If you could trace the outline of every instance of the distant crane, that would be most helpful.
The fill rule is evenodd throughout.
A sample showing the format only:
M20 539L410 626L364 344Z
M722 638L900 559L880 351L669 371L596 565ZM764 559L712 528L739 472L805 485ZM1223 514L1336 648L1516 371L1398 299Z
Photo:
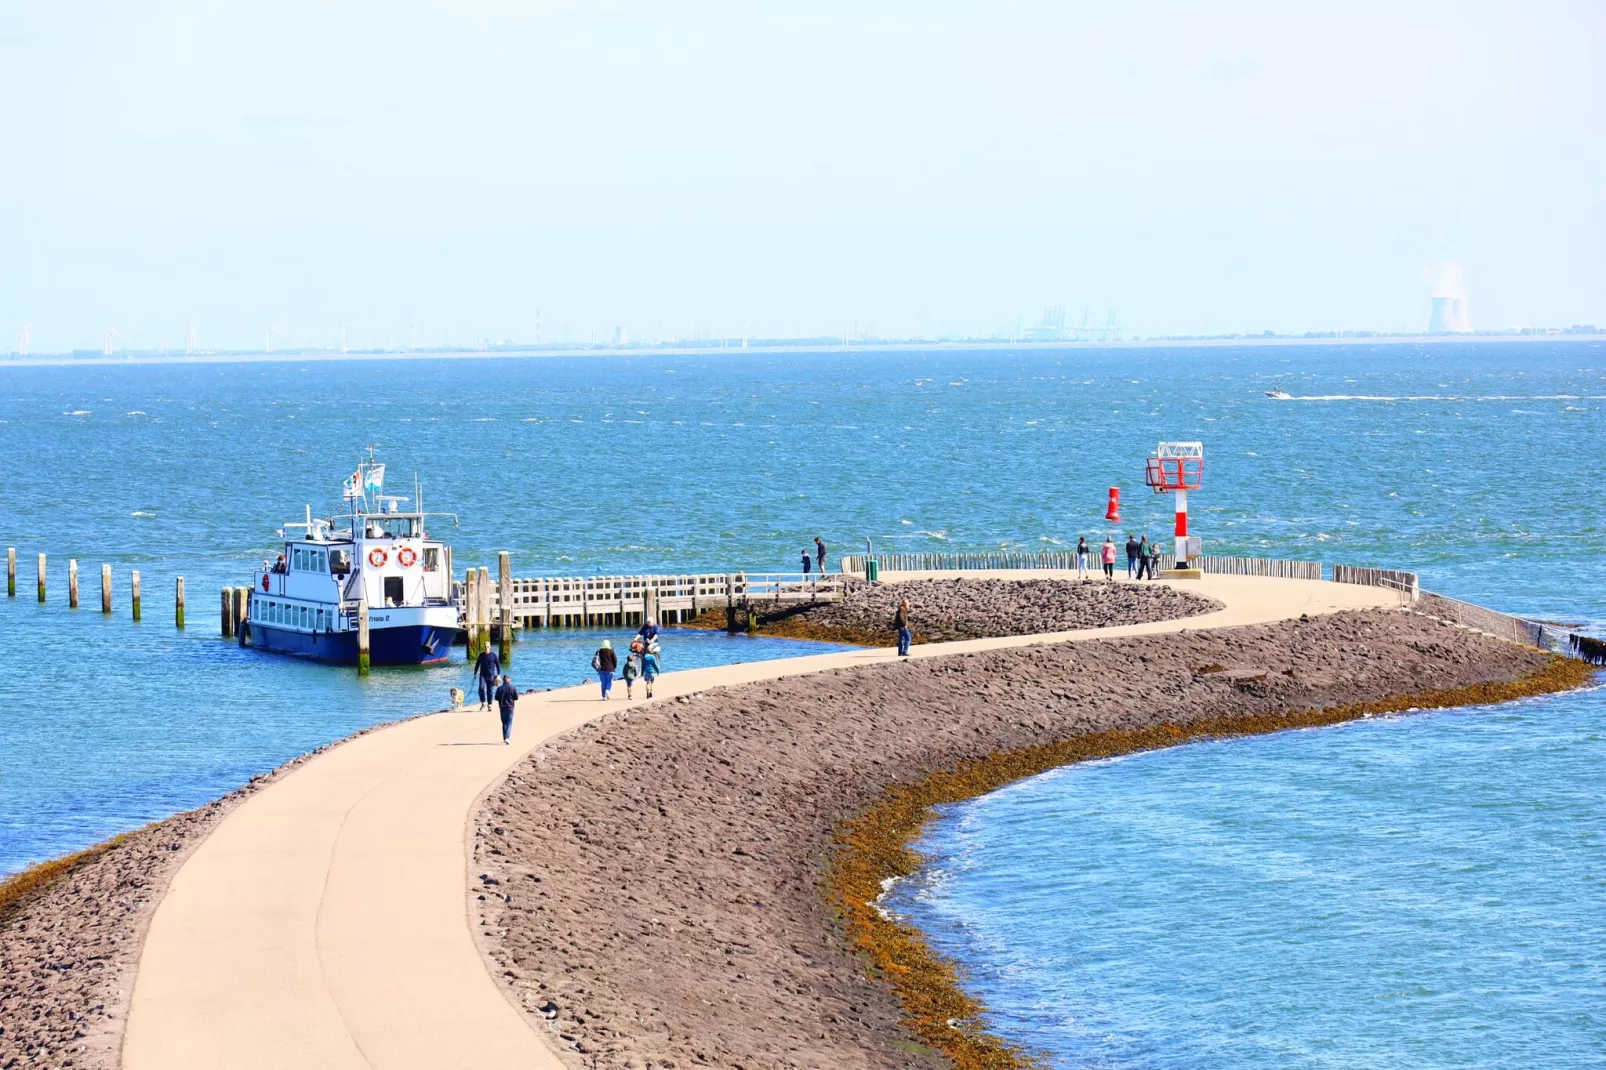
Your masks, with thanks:
M338 348L340 353L344 354L348 352L347 343L346 325L343 321L339 323L339 335Z
M108 325L103 328L103 355L111 356L117 347L116 343L126 341L114 327Z
M274 351L273 346L274 337L276 333L287 340L291 337L287 331L281 327L275 325L270 321L266 330L266 352L271 355Z

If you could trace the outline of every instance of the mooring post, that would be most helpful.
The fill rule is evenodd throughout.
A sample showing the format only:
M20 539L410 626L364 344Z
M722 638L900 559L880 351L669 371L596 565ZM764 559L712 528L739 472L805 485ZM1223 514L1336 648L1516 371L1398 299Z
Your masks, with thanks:
M491 645L491 571L489 566L480 566L480 649L487 652Z
M226 587L221 589L220 636L227 638L232 638L234 633L233 592L231 588Z
M131 574L131 599L132 619L137 622L141 619L141 579L139 570L133 570Z
M14 547L8 547L7 554L7 591L8 597L16 597L16 551Z
M110 564L103 564L101 570L101 610L103 614L110 614L112 610L112 572Z
M505 666L510 662L512 651L513 616L512 595L512 584L509 552L503 551L498 553L499 576L498 590L500 605L500 660Z
M185 578L179 575L176 579L175 594L175 627L182 630L185 626Z
M477 570L470 566L466 571L465 576L463 602L463 612L466 635L467 659L472 663L476 661L479 653L476 623L478 600Z
M358 604L358 645L357 664L359 675L368 675L371 669L370 652L370 633L369 610L368 603L364 600Z
M75 609L79 607L78 563L75 559L69 559L68 579L69 607Z
M46 554L39 553L37 559L37 573L38 601L43 604L46 600Z

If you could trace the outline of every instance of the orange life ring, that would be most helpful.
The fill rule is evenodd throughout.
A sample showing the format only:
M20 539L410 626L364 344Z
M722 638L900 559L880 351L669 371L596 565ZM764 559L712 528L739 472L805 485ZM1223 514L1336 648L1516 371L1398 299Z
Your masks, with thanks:
M261 585L264 592L270 591L270 577L266 574L264 574L261 579Z
M367 559L370 565L376 568L384 567L388 560L388 553L381 547L375 547L368 552Z
M404 568L413 566L417 561L418 557L416 552L411 546L404 546L398 550L397 558L398 562Z

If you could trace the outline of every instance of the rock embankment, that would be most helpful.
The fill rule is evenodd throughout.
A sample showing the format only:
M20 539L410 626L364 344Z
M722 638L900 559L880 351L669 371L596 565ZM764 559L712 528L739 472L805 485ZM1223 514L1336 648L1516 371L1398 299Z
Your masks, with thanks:
M1102 732L1232 718L1264 722L1269 712L1342 706L1520 678L1550 666L1547 656L1403 612L1373 611L1237 629L1035 646L841 670L727 689L609 715L536 750L487 800L476 820L473 889L476 925L497 975L536 1024L586 1068L730 1067L781 1068L937 1067L950 1064L908 1030L897 994L870 975L837 910L822 893L843 821L882 800L886 789L968 761Z
M1221 609L1216 601L1160 583L1136 583L1053 579L1007 580L957 577L872 585L851 581L845 600L758 614L758 634L879 646L894 645L892 621L900 599L910 599L913 640L920 643L1047 633L1176 619ZM723 607L703 614L695 623L701 628L723 628L727 625Z

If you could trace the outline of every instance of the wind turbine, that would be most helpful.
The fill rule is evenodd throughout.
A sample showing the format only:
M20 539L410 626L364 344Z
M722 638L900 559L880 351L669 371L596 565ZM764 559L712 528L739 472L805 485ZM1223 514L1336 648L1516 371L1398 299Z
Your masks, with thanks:
M196 327L192 324L185 325L185 355L192 355L198 347L198 337Z
M346 324L342 321L339 325L339 352L343 354L347 353Z

